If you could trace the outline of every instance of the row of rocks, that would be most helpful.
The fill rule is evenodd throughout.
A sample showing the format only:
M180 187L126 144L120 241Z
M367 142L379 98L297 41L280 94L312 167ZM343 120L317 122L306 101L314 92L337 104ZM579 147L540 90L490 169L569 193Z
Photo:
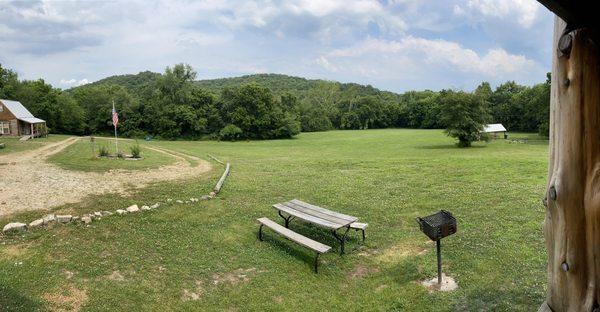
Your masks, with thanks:
M12 233L25 232L29 228L35 228L55 223L65 224L78 222L88 226L92 221L101 219L101 218L113 215L115 213L108 211L98 211L93 213L87 214L80 216L48 214L42 218L34 220L28 224L19 222L13 222L6 224L3 228L3 233ZM160 207L162 203L158 202L151 205L144 205L140 208L137 204L128 207L124 209L118 209L114 212L118 215L122 215L144 211L148 211L156 209ZM166 204L174 202L181 204L186 204L198 202L201 200L208 200L214 197L210 195L204 195L200 198L191 198L188 200L179 200L167 199Z

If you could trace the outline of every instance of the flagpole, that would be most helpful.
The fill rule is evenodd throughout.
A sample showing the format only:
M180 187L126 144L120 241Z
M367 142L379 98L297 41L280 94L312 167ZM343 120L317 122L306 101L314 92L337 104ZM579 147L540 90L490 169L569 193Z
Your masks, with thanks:
M119 152L118 151L118 144L117 129L117 125L116 125L113 120L114 131L115 137L115 142L116 154L114 155L118 156ZM114 100L112 101L113 107L113 115L115 111L115 107Z

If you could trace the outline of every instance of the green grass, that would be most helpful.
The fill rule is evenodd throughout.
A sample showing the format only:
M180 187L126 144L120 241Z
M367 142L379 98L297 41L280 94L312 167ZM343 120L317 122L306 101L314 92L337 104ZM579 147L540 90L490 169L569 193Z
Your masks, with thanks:
M85 291L86 298L80 300L84 311L126 310L137 311L274 311L359 310L396 311L535 311L544 299L546 276L546 258L541 225L545 212L540 202L546 179L548 146L543 144L512 144L499 140L466 149L455 148L452 141L437 130L370 130L306 133L293 140L245 142L152 142L164 147L202 157L209 153L232 164L232 173L218 199L191 205L175 205L135 216L109 217L90 226L57 226L48 230L36 230L22 236L2 238L0 248L0 307L12 306L14 310L27 311L52 307L52 294L78 298L71 289ZM311 271L312 253L271 233L266 233L266 241L258 242L256 218L264 216L280 221L270 204L297 197L357 217L368 224L366 245L361 246L358 233L352 233L347 255L341 257L335 252L323 255L319 275ZM94 196L81 203L60 207L57 211L115 210L133 203L142 204L172 198L198 197L212 188L222 169L215 170L205 177L180 183L160 183L123 198L116 195ZM449 293L430 292L414 282L436 276L435 245L429 244L413 219L440 210L450 210L458 220L458 233L442 241L444 271L458 281L459 289ZM325 230L292 222L292 229L324 243L339 247ZM185 290L199 294L198 301L183 301ZM10 219L31 220L35 214L30 212ZM124 279L119 281L108 278L116 270Z
M25 141L19 141L19 138L9 137L0 137L0 143L5 143L5 148L0 150L0 155L2 155L16 152L20 152L29 150L41 147L41 146L60 141L68 138L70 136L66 135L51 134L46 138L38 138L32 139Z
M174 157L146 148L147 144L140 142L142 159L136 160L127 160L119 158L97 158L100 146L106 146L111 154L115 153L114 141L105 139L97 138L94 145L87 139L82 139L68 147L63 151L49 157L49 162L56 164L65 169L72 170L102 172L117 169L138 170L142 169L155 168L175 162ZM130 154L130 149L135 143L135 141L119 141L119 150L126 154Z

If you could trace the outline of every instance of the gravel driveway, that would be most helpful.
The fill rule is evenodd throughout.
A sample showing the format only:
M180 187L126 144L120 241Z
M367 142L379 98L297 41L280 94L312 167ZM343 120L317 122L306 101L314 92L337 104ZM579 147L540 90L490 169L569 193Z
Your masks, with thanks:
M14 153L0 156L0 216L28 210L42 210L68 203L75 203L81 201L85 196L109 193L117 193L125 195L134 188L142 188L153 182L191 178L208 172L211 168L209 163L196 157L182 154L165 149L146 147L155 151L167 154L176 159L175 163L154 169L140 170L112 170L105 173L70 171L46 162L47 157L60 151L82 138L72 137L60 142L49 144L37 149L18 153ZM192 167L185 157L196 160L198 165Z

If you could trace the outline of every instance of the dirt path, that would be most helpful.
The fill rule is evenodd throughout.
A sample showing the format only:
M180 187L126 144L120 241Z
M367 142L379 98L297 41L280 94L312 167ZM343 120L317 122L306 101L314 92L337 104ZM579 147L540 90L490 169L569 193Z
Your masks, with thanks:
M197 157L185 155L162 148L147 148L167 154L176 159L175 163L154 169L140 170L112 170L106 173L84 172L66 170L46 162L46 158L61 151L81 138L73 137L62 141L46 145L37 149L0 156L0 216L28 210L42 210L68 203L75 203L90 195L116 192L125 195L134 188L142 188L155 182L190 178L208 172L211 168L209 163ZM191 166L186 157L197 162L197 166Z

